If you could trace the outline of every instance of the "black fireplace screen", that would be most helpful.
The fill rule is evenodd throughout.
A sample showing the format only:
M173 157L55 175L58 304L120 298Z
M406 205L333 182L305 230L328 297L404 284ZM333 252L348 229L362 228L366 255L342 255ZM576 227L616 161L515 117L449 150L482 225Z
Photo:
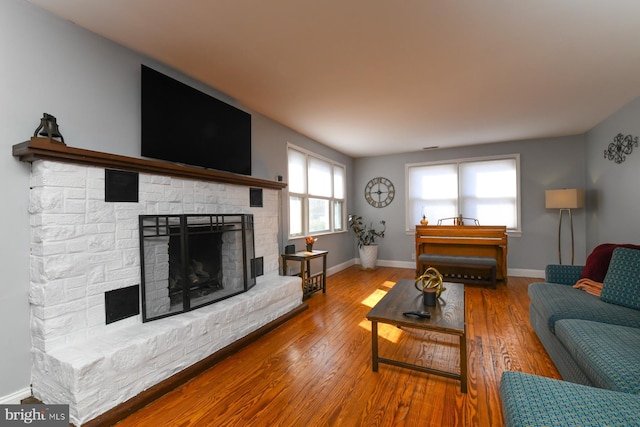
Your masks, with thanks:
M256 281L251 262L255 258L253 224L253 216L246 214L192 214L188 215L143 215L139 216L140 228L142 302L143 322L192 310L230 297L246 291L255 285Z

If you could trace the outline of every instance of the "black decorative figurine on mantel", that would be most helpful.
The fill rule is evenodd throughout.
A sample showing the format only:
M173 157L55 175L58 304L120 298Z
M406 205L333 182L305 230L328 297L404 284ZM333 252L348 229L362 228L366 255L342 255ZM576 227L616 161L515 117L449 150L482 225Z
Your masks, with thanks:
M39 130L41 136L45 136L49 138L59 138L64 145L64 138L59 131L55 116L45 113L44 112L40 124L35 131L33 136L37 138Z
M607 159L612 160L617 164L619 164L626 160L626 155L632 154L634 144L638 148L638 137L636 136L635 138L631 135L622 136L624 134L620 133L614 137L614 141L610 143L608 147L604 152L604 159L609 158Z

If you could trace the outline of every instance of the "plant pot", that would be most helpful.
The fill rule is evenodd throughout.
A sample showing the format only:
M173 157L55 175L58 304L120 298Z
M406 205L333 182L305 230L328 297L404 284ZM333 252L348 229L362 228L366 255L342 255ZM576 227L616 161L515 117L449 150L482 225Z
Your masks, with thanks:
M374 269L376 266L378 247L377 245L370 245L366 246L359 247L359 251L361 266L364 269Z

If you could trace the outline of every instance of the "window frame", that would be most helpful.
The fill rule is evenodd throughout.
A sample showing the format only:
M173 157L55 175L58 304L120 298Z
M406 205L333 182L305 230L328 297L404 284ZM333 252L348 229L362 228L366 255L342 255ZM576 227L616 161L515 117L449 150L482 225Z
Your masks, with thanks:
M305 156L304 179L304 192L302 193L291 191L291 185L287 186L287 200L286 204L287 208L286 212L287 216L287 235L289 240L301 238L311 235L315 236L346 232L347 204L347 168L344 164L318 154L310 150L295 145L287 142L286 152L287 164L287 182L291 182L291 177L289 176L290 162L290 149ZM331 196L322 196L309 193L309 167L310 159L330 164L331 173L331 181L330 186L331 192ZM310 225L310 199L324 200L328 201L329 207L328 217L329 227L327 230L315 231L313 232L309 231ZM291 198L293 197L301 199L301 234L292 234L291 229ZM335 178L336 180L336 168L342 169L342 198L336 197ZM335 210L336 203L343 205L340 217L342 228L336 229L335 218L336 213Z
M487 162L499 160L515 160L516 174L516 199L515 204L517 224L515 228L507 228L507 234L517 236L522 234L521 207L521 176L520 153L509 154L488 156L453 159L438 161L411 163L405 164L405 226L407 234L415 232L415 226L418 222L411 218L411 201L410 197L411 193L410 169L417 167L425 167L443 165L455 165L457 177L457 211L460 212L460 202L462 198L462 187L460 175L460 165L464 163L474 163ZM437 221L437 219L432 219L426 218L430 221Z

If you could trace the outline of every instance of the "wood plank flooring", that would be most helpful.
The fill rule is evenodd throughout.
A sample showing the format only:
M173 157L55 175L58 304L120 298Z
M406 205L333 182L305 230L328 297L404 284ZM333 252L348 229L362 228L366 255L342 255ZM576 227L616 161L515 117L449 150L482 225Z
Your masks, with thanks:
M370 325L365 316L370 309L398 279L413 278L413 269L379 267L373 271L362 271L355 265L328 278L326 294L317 293L307 300L309 309L181 387L167 394L119 423L117 427L138 426L474 426L503 426L498 388L503 370L517 370L555 378L559 375L529 324L527 286L538 279L511 277L507 286L499 282L497 290L478 286L466 286L466 312L468 359L468 394L461 393L459 381L382 364L377 374L371 371L371 338ZM459 345L456 337L379 324L380 355L447 370L457 370L459 365Z

